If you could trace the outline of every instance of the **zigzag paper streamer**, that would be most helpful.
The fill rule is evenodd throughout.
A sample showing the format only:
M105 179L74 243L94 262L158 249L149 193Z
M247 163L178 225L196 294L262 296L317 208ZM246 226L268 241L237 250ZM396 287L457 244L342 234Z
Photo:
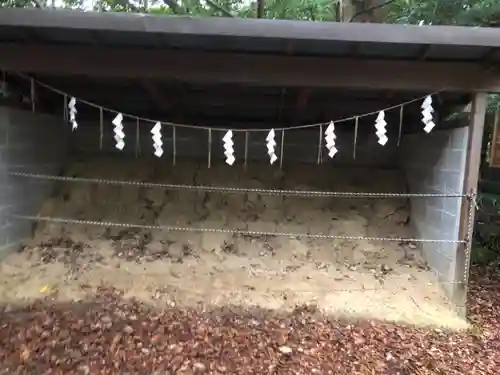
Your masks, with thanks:
M161 130L162 126L160 122L156 122L155 126L152 128L151 132L152 134L153 146L155 150L154 155L158 157L162 157L163 151L162 144L163 146Z
M422 121L425 126L423 130L428 133L430 133L435 126L435 124L433 120L433 114L434 110L432 106L432 98L429 94L429 96L427 96L423 102L421 107L422 111Z
M233 149L234 143L232 139L233 135L232 130L228 130L230 131L227 131L222 140L223 140L223 145L225 150L223 154L227 157L226 158L225 162L229 165L233 165L235 161L234 152L234 147Z
M76 98L74 97L72 97L69 102L68 105L69 116L69 120L72 126L72 131L74 131L77 129L78 125L76 119L77 110L76 107Z
M378 138L378 143L383 146L388 142L388 138L386 135L387 132L386 127L387 123L385 120L385 113L384 111L380 111L375 122L375 127L377 130L376 134L379 139Z
M112 123L115 125L114 130L115 147L120 150L123 150L125 144L124 140L125 136L123 129L124 129L122 123L123 119L123 115L120 113L113 119Z
M325 139L326 145L325 145L329 152L328 154L330 158L333 158L338 151L336 147L336 140L335 127L333 121L332 121L327 128L324 134L325 134Z
M278 159L275 153L275 148L277 144L275 141L275 133L274 129L271 129L266 138L266 144L268 152L268 154L270 158L270 164L272 164Z

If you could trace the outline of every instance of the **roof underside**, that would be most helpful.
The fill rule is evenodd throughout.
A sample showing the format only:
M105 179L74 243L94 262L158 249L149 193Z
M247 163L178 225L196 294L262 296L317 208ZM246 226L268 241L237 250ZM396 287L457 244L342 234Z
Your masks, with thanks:
M134 14L28 9L3 9L0 13L0 44L22 45L26 44L87 46L113 48L138 47L158 51L203 51L259 55L304 56L379 60L461 62L493 65L499 62L500 30L489 28L475 28L440 26L419 26L243 19L174 17ZM377 110L427 94L419 90L400 92L396 90L351 90L337 88L293 87L270 85L249 86L236 83L202 84L183 79L159 78L107 78L84 75L45 74L36 74L38 79L77 97L135 115L164 120L221 125L225 123L259 124L263 126L321 122ZM440 105L447 109L466 103L468 99L464 92L440 93ZM39 98L49 110L62 102L56 97L40 89ZM29 86L9 74L11 81L23 91L28 90ZM419 102L409 108L409 116L418 117Z

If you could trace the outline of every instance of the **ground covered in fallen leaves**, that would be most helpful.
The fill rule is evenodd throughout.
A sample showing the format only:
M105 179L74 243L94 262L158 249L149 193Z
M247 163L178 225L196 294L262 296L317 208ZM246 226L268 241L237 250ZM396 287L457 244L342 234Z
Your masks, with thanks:
M293 314L280 316L262 311L230 311L204 312L193 310L178 310L154 311L144 305L123 300L119 292L103 287L95 300L64 305L41 301L19 310L10 305L0 313L0 374L239 374L385 374L447 374L500 374L500 272L496 268L474 269L470 287L469 314L474 324L470 332L454 333L430 329L426 330L374 322L345 323L332 321L309 307L297 308Z

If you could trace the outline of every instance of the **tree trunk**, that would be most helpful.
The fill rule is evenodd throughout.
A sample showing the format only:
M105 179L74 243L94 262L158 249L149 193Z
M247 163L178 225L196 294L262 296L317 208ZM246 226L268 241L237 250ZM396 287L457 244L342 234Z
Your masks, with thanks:
M341 0L342 12L342 22L359 22L382 23L384 20L387 13L387 6L383 6L388 0Z
M258 0L257 5L257 18L263 18L264 14L264 0Z

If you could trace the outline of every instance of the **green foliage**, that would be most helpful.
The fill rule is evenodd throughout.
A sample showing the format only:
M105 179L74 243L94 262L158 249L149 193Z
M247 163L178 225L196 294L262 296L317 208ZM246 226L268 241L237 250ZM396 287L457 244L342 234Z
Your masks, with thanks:
M390 4L388 19L389 22L415 24L422 21L425 24L434 24L482 26L488 25L493 21L500 20L500 3L496 0L455 0L451 1L445 0L397 0Z
M34 3L30 0L0 0L0 7L12 7L16 8L33 7Z
M478 210L476 216L477 219L474 233L471 257L472 264L490 264L493 262L500 264L500 235L499 231L500 217L500 191L494 194L488 193L480 193L477 200Z
M386 22L415 24L420 22L438 24L485 25L494 20L500 20L500 2L496 0L395 0L387 3L388 14ZM169 5L175 3L178 7L177 13L194 15L213 16L222 14L219 10L202 0L151 1L113 0L93 0L92 9L100 9L104 11L145 11L155 13L175 13ZM274 19L322 20L336 20L336 12L337 0L267 0L265 4L265 18ZM238 17L255 17L256 9L255 1L251 2L242 0L213 0L214 3ZM33 7L36 2L49 7L55 5L55 0L0 0L0 7ZM64 7L82 9L84 4L83 0L63 0ZM90 2L84 1L87 6Z
M495 264L500 265L500 250L492 248L492 246L500 241L500 235L492 235L491 238L483 243L480 243L476 241L473 242L471 256L471 264L478 265L486 265Z
M330 0L271 0L266 2L265 11L265 18L272 19L285 19L308 20L327 20L331 21L335 19L335 10L334 3ZM248 6L243 8L238 12L238 16L245 17L255 17L255 6Z
M490 235L486 238L478 239L476 235L472 245L471 258L471 263L477 265L482 265L495 264L500 265L500 235L495 233Z
M421 22L425 24L471 25L482 26L500 22L500 0L392 0L386 5L388 12L386 22L396 23L417 24ZM186 14L200 16L219 16L223 15L218 6L239 17L256 17L256 1L240 0L212 0L212 6L209 1L201 0L95 0L88 1L78 0L63 0L64 7L81 9L85 6L95 10L110 11L116 11L149 12L157 14ZM264 18L275 19L322 20L335 20L338 0L266 0ZM37 3L47 7L56 6L55 0L0 0L0 7L33 7Z

